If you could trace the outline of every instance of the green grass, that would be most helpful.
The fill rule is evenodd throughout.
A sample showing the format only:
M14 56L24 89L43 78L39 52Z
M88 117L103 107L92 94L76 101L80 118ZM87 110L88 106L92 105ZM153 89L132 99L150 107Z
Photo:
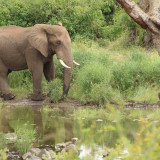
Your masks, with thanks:
M7 142L5 138L5 136L1 131L0 134L0 149L5 149Z
M158 101L158 95L160 75L160 61L156 52L151 51L152 54L150 54L142 48L137 46L133 46L128 49L122 49L119 51L115 49L114 50L102 48L97 46L94 42L89 42L85 44L75 43L73 44L74 48L74 54L77 60L82 65L78 68L74 69L73 83L70 92L70 96L72 96L76 99L78 99L83 103L87 103L104 104L108 102L116 103L120 104L125 101L132 100L144 102L145 101L149 103L154 103Z
M47 96L48 94L50 98L53 102L57 102L62 98L63 88L63 84L61 80L59 79L55 79L54 81L50 82L47 86Z
M36 132L35 129L29 129L26 127L22 127L20 128L16 128L15 131L16 135L19 137L14 144L14 145L18 151L19 153L23 154L28 152L29 150L30 149L31 149L33 143L36 139L35 136Z

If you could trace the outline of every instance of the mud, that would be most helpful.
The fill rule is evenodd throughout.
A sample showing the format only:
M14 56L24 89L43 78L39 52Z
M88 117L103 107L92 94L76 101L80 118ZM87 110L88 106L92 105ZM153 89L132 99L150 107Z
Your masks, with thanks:
M2 101L1 99L0 104L0 105L7 106L45 106L47 105L51 107L78 107L83 106L80 103L80 102L73 100L62 102L54 103L50 103L48 100L44 101L33 101L30 99L20 99L22 100L18 100Z
M156 102L158 103L151 104L144 102L144 103L130 102L123 107L126 109L149 109L160 108L160 101Z
M5 106L37 106L41 107L41 106L58 107L70 108L73 107L85 107L85 105L82 105L79 101L73 100L62 101L57 103L52 103L47 99L43 101L32 101L31 99L27 98L26 99L12 100L6 101L0 100L0 105ZM156 102L158 103L150 104L145 102L141 103L136 102L132 101L129 102L124 105L124 109L143 109L156 108L160 108L160 101ZM88 104L87 106L93 106L92 104ZM114 106L118 107L117 105Z

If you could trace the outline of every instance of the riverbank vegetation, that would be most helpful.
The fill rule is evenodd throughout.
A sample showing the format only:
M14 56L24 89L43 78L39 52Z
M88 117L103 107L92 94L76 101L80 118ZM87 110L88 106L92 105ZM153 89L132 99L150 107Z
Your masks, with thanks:
M156 103L158 101L158 97L160 73L160 61L156 52L153 47L153 46L149 48L149 45L146 41L146 31L143 30L136 24L130 18L120 7L114 0L107 1L81 0L72 1L52 0L38 0L34 1L30 0L26 1L22 1L2 0L0 3L1 8L0 15L0 26L10 25L31 26L37 23L57 24L58 22L62 22L69 32L72 40L72 47L75 60L81 64L80 67L74 67L72 83L70 89L68 97L78 100L83 104L88 104L86 103L102 105L109 102L119 104L131 101L152 103ZM31 74L27 71L21 71L19 72L14 72L9 75L9 83L11 90L21 98L32 92ZM61 98L62 88L63 70L55 56L56 77L56 81L49 84L43 79L43 90L45 94L50 96L52 102L58 102Z

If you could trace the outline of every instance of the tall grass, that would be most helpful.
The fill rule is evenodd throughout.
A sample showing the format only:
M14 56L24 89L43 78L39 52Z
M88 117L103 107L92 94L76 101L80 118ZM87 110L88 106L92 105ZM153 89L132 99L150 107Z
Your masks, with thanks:
M84 103L90 103L103 104L107 102L121 103L124 100L131 100L134 96L136 101L138 95L142 97L145 91L145 97L142 98L143 101L155 102L158 101L158 97L157 97L159 85L160 77L160 61L156 55L150 55L145 52L140 51L142 50L134 49L133 51L122 58L118 59L113 54L109 55L110 51L104 50L94 50L90 49L86 50L76 49L75 56L81 64L80 68L76 68L74 74L74 79L72 87L70 93L70 95L77 99L79 99ZM152 88L154 91L154 99L151 93ZM144 90L144 92L140 92L140 88Z

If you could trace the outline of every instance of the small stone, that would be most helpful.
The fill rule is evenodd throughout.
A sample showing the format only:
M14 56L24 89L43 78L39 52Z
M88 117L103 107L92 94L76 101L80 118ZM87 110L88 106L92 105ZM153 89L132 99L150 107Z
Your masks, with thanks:
M79 139L75 137L71 139L72 143L75 144L76 144Z
M28 152L26 153L22 156L23 160L27 160L25 159L29 158L27 159L31 158L31 152Z
M66 143L63 142L61 143L56 144L55 148L56 147L61 148L65 148L66 147Z
M53 150L49 150L48 152L49 152L53 160L54 158L55 160L56 156L55 158L56 154Z
M44 157L48 159L46 160L52 160L52 158L50 154L50 152L45 149L42 149L40 153L39 152L38 157L43 159Z
M6 141L7 140L11 143L15 142L17 138L17 135L14 133L9 133L5 134Z
M11 154L13 154L13 155L17 153L14 151L12 151Z
M140 121L142 120L136 119L132 120L135 121Z
M31 150L30 148L30 152L34 155L36 156L42 151L38 148L33 148Z
M67 141L69 142L65 142L65 147L71 144L73 144L72 141ZM64 147L63 146L63 148L64 148Z
M57 152L61 152L62 150L62 148L60 148L57 146L55 146L55 151Z
M66 145L65 151L68 152L73 151L71 150L75 151L79 156L80 152L75 144L71 144L67 146Z
M100 119L95 120L98 122L102 122L104 120Z
M42 160L42 159L36 156L32 155L28 156L30 157L26 157L28 158L24 160Z
M103 158L108 157L109 156L109 152L107 152L103 154Z
M152 122L154 123L158 123L160 121L156 120L154 121Z

